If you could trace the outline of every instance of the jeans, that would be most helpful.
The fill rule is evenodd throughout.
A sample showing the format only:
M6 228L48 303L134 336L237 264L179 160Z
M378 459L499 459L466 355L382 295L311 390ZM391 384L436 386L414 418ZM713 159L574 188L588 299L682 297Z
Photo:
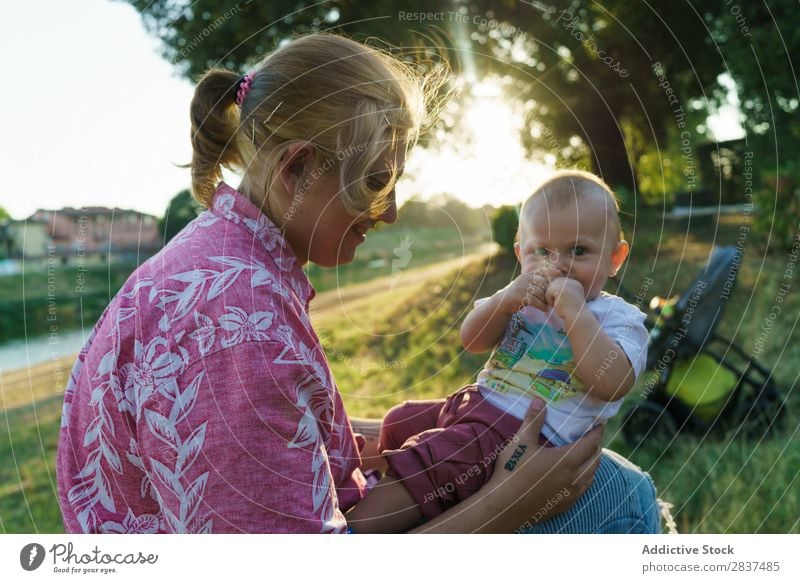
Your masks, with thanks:
M610 450L603 450L600 462L591 486L568 511L520 530L523 534L553 534L557 533L588 534L616 533L621 534L661 534L661 513L654 485L649 475L620 455Z

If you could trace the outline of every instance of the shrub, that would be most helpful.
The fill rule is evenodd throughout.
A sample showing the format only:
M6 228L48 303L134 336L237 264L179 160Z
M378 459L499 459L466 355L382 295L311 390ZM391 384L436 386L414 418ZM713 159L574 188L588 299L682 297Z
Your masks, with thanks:
M501 248L506 253L514 255L514 244L519 223L518 210L516 206L503 206L496 211L492 219L492 225L493 239Z

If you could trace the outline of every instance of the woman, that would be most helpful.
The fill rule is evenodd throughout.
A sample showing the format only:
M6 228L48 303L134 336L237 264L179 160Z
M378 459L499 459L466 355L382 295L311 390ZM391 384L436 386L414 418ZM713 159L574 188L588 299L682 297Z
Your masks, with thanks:
M234 73L213 69L199 81L191 107L193 156L191 167L193 194L208 209L155 256L138 268L103 313L74 367L65 397L57 467L61 509L68 532L346 532L345 513L367 494L361 458L377 461L374 439L357 439L307 314L314 291L301 267L309 261L329 267L350 262L365 233L379 222L395 221L394 185L403 168L406 154L424 121L427 86L401 61L340 36L319 34L298 38L267 57L254 72L240 79ZM596 530L609 522L607 513L624 509L624 519L653 521L655 500L650 481L637 471L600 457L600 429L569 448L538 450L539 413L532 411L512 447L498 455L500 465L515 455L519 458L514 472L499 472L480 492L417 530L430 532L511 531L519 527ZM220 181L222 165L243 171L243 180L237 190ZM603 481L592 488L597 493L572 505L590 485L599 464ZM644 487L644 502L629 512L628 500ZM374 423L363 422L354 429L373 435ZM520 458L519 445L528 445Z

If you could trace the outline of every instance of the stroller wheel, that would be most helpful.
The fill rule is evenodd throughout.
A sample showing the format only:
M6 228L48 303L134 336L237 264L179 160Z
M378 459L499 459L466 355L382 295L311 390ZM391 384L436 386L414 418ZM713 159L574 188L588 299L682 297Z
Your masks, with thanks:
M780 431L784 428L786 415L785 405L783 401L780 397L771 394L769 397L758 400L750 411L747 412L744 425L746 433L749 437L762 439L772 432L776 431Z
M666 445L678 434L678 428L675 420L668 410L660 405L651 401L642 401L629 410L624 417L622 427L622 433L627 443L631 446L637 446L643 442L657 442Z

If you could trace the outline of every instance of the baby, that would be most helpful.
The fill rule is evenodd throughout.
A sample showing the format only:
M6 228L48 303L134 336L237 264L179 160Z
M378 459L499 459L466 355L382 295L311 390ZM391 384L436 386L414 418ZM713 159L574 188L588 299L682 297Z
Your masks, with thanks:
M609 277L616 274L630 251L622 235L616 198L610 188L595 175L579 171L560 171L539 187L522 206L516 251L522 274L489 298L480 299L462 324L461 337L465 349L476 354L493 350L475 385L468 385L444 400L405 403L390 410L383 422L379 446L389 465L387 475L347 517L353 532L404 532L424 518L430 519L477 491L491 476L496 455L519 428L534 396L548 403L541 441L545 446L560 446L577 440L595 425L605 422L619 410L622 400L645 367L648 333L644 325L645 315L637 308L602 290Z

